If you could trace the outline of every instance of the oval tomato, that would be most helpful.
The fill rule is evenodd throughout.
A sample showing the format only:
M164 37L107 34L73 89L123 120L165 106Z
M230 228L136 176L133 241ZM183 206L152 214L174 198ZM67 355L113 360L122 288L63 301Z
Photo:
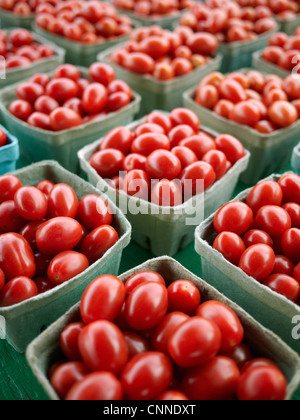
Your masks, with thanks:
M213 244L213 248L215 249L223 255L225 259L235 265L238 265L241 257L246 248L244 243L240 236L232 232L223 232L218 235Z
M50 192L48 200L48 209L49 207L48 214L49 218L60 217L64 217L75 218L77 214L78 208L78 199L76 194L74 190L69 185L65 184L57 184L53 186Z
M152 346L153 350L161 352L168 355L168 342L170 338L177 328L178 327L189 319L189 316L183 313L178 311L179 312L172 312L167 315L160 323L156 328L152 341Z
M82 224L89 230L93 230L98 227L104 225L111 225L113 221L113 215L109 205L104 199L98 196L94 195L87 195L80 201L78 209L78 217Z
M14 199L15 204L17 212L25 219L34 221L38 221L42 219L46 216L48 209L48 204L46 196L40 190L35 187L21 187L16 193Z
M236 233L237 235L241 235L247 231L253 221L253 213L249 206L242 202L238 201L234 201L224 205L216 214L214 218L214 227L217 233L221 233L225 231Z
M60 347L66 357L70 360L76 361L80 361L81 357L78 346L78 338L80 333L86 325L81 322L75 322L70 324L64 329L60 335Z
M51 384L58 395L61 399L65 398L72 387L75 384L82 379L91 371L81 362L71 361L73 362L68 362L63 364L56 369L51 379Z
M2 175L4 176L0 176L0 204L4 202L9 200L13 200L16 192L22 187L22 184L18 178L12 175Z
M177 280L171 284L168 288L168 298L169 302L168 311L170 312L177 311L182 312L188 315L194 315L195 311L200 304L201 300L201 296L199 291L197 287L191 282L186 280Z
M6 283L2 289L0 293L0 306L3 307L12 306L22 302L38 295L38 290L36 285L29 277L19 276L21 277L16 277Z
M273 250L270 246L262 244L258 244L250 247L244 252L240 260L239 267L248 275L252 277L261 282L267 278L272 272L274 268L275 262L275 254Z
M98 260L103 257L104 254L118 242L119 236L116 230L112 227L107 225L103 225L95 229L85 237L82 243L81 247L81 251L88 259L91 265Z
M155 282L160 284L164 286L166 286L165 281L162 276L158 273L153 271L143 271L135 274L128 279L125 284L126 295L128 296L135 288L141 284L151 282Z
M71 279L75 277L84 271L89 267L89 262L85 255L72 251L65 251L55 256L49 265L47 273L49 279L55 286L62 284Z

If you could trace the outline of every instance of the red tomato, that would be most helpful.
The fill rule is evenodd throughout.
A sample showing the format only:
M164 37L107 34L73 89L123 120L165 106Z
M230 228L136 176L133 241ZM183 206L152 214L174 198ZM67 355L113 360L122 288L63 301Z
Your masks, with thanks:
M66 130L77 127L83 124L83 121L80 115L76 112L70 109L63 107L62 107L55 109L50 115L50 122L51 126L54 131L61 131Z
M294 269L293 273L293 277L300 283L300 264L298 264Z
M70 218L64 217L57 217L50 220L42 224L36 233L36 241L39 251L46 255L54 256L62 252L70 250L74 248L78 244L82 237L82 228L80 224L75 220Z
M186 147L182 146L176 146L170 151L180 160L182 169L184 169L188 166L198 161L198 159L195 153L190 149Z
M210 56L211 55L217 50L218 46L218 42L217 37L211 34L203 32L199 32L195 34L188 40L187 46L189 47L193 54L198 54L206 56Z
M47 114L39 113L40 112L35 112L31 114L27 121L27 124L33 127L34 127L45 130L51 131L52 129L51 125L50 118Z
M36 269L34 257L33 252L30 247L28 243L21 235L14 233L7 233L0 236L0 267L3 271L5 275L6 280L8 281L17 277L22 276L33 278L35 274Z
M123 391L122 386L119 380L112 374L108 372L95 372L86 376L80 381L75 383L75 384L71 389L66 397L66 400L72 401L81 401L79 400L88 401L104 401L123 400Z
M15 305L38 295L38 290L36 285L29 277L19 276L21 277L16 277L6 283L2 289L0 293L0 307L6 307Z
M80 78L81 77L79 69L75 66L71 64L63 64L56 68L55 72L54 70L53 78L57 79L62 78L67 78L77 82Z
M182 198L182 191L180 187L176 181L162 180L155 184L152 190L151 195L151 202L157 205L161 206L172 207L181 205L183 201Z
M144 283L152 282L156 282L164 286L166 286L165 281L161 275L160 274L153 271L142 271L144 272L139 272L135 274L128 279L127 280L125 284L126 294L127 296L138 286Z
M245 125L253 127L260 121L262 115L261 114L260 110L256 104L254 104L249 101L244 101L235 105L231 112L230 111L229 119L233 121L238 124Z
M105 107L105 111L109 113L110 112L115 112L122 108L126 107L130 102L131 101L131 97L126 93L122 92L117 92L108 96L107 101Z
M19 233L21 235L25 238L31 247L33 251L37 251L36 238L36 233L39 228L45 221L46 220L38 220L40 221L35 221L27 223L25 226L23 226Z
M93 155L90 161L90 165L94 168L101 177L106 178L111 178L118 175L121 170L122 172L123 164L125 159L125 155L121 151L114 149L106 149L98 152Z
M198 132L200 128L200 122L198 117L194 112L184 108L175 108L170 114L170 120L174 127L178 126L179 125L188 125L196 132Z
M286 257L282 255L276 255L275 262L274 271L273 269L273 274L284 274L292 277L293 275L294 265L291 260Z
M171 284L168 288L168 298L169 302L168 311L170 312L177 311L182 312L190 316L194 315L196 309L200 304L201 300L201 296L199 291L195 285L189 281L185 280L177 280Z
M168 137L162 134L154 133L146 133L136 138L133 142L131 146L132 153L138 153L145 156L149 156L150 154L158 149L163 149L169 151L171 147Z
M124 64L125 68L134 73L145 75L143 74L152 74L154 70L155 66L155 62L151 57L144 53L138 52L134 52L136 53L131 53L126 56L124 60Z
M213 248L215 249L223 255L225 259L235 265L238 265L241 257L246 248L244 243L240 236L232 232L223 232L218 235L213 244Z
M126 193L131 196L142 199L149 201L148 200L151 189L150 180L149 175L145 171L141 170L132 170L127 173L125 177L124 182L123 188Z
M104 254L118 242L119 236L116 230L111 226L107 225L103 225L95 229L86 236L82 243L81 247L81 251L88 259L91 265L103 257Z
M202 193L208 189L216 180L216 175L211 165L205 162L197 162L187 167L181 172L180 179L183 184L184 192L186 198L188 199L194 195Z
M25 219L30 220L37 221L42 219L46 216L48 209L48 205L46 196L39 190L34 187L21 187L16 193L14 199L15 204L17 212Z
M163 37L157 36L150 36L143 40L140 44L141 51L156 60L165 56L169 53L170 49L170 43L168 39Z
M105 225L111 225L113 221L113 215L109 205L105 200L98 196L94 195L87 195L80 201L78 209L78 217L81 222L88 230L92 230L100 226Z
M62 284L71 279L75 277L84 271L89 267L89 262L85 255L72 251L65 251L55 256L49 265L47 274L50 281L56 286Z
M245 150L241 142L234 137L230 135L224 134L222 134L217 137L216 136L215 142L217 149L223 152L229 161L233 164L234 164L245 156Z
M14 201L10 200L10 201L3 202L0 206L0 233L19 232L21 228L22 229L27 222L24 218L20 216L16 209Z
M291 174L284 175L278 182L282 190L283 194L283 203L292 202L294 202L300 205L300 176L296 174L291 173Z
M130 151L131 145L133 141L134 137L133 134L128 128L124 127L119 127L110 131L103 139L100 146L100 150L111 149L115 149L119 150L125 154L123 155L127 155Z
M187 138L191 137L195 135L195 132L193 128L188 125L184 124L175 127L169 132L168 136L171 143L171 146L174 147L178 146L180 142Z
M225 231L232 232L236 233L237 235L241 235L247 231L253 221L253 213L249 206L242 202L234 201L224 205L216 214L214 220L214 227L217 233L221 233Z
M287 382L285 378L278 368L273 366L263 366L249 369L241 376L237 391L239 400L247 400L251 401L260 400L264 401L271 400L271 401L278 400L284 400L286 395L287 387Z
M23 100L18 99L12 102L11 102L8 108L9 112L14 116L19 119L26 121L32 113L33 111L32 105L28 102Z
M168 341L168 351L171 357L176 364L181 367L195 367L207 362L215 357L219 351L221 346L221 332L215 323L207 319L199 317L194 317L180 325L171 336Z
M167 313L168 305L168 295L166 287L161 284L152 282L147 282L139 285L131 292L126 302L125 311L126 321L131 327L137 331L141 331L148 330L157 326L162 320Z
M288 257L290 259L297 265L300 261L300 229L293 228L288 230L283 234L281 241L282 248L284 255Z
M78 93L78 89L79 89L77 85L73 80L66 78L59 78L55 79L54 77L49 83L46 88L46 95L51 97L61 104L72 98L77 97Z
M121 380L126 395L132 400L150 400L155 398L168 388L173 376L173 368L171 362L164 354L157 352L147 352L136 356L129 362L122 373Z
M169 117L163 113L158 111L154 111L148 115L146 119L147 123L151 123L156 124L160 126L164 129L165 133L169 133L172 128L172 125Z
M185 139L180 142L179 145L191 149L196 155L198 159L199 160L203 160L203 156L208 152L216 149L216 146L212 138L204 133L199 133L199 134Z
M49 115L56 109L59 108L59 104L55 99L50 97L51 96L42 95L35 101L34 106L36 112L38 112Z
M127 172L133 170L141 170L145 171L146 157L140 154L134 153L127 155L123 162L123 170Z
M13 200L14 198L15 193L22 187L22 184L18 178L12 175L2 175L4 176L0 176L0 204L4 202L9 200Z
M196 95L195 101L200 105L206 108L211 109L215 108L215 107L219 101L219 93L216 87L211 85L207 85L197 90Z
M160 323L156 328L152 340L152 346L153 350L161 352L168 355L168 341L171 336L179 326L189 319L189 316L181 312L172 312L167 315Z
M264 206L259 209L256 216L255 220L256 224L259 228L263 230L273 237L280 237L284 234L286 230L290 229L292 225L290 216L284 209L278 206L268 205L269 206Z
M98 83L92 83L84 90L82 98L82 104L85 111L90 114L96 114L101 112L104 108L106 104L108 96L107 93L107 89L102 85Z
M225 352L221 355L231 358L237 365L240 370L251 360L253 359L253 356L251 351L249 347L243 343L238 346L234 348L227 352Z
M270 246L262 244L258 244L250 247L244 252L239 263L239 267L248 275L255 278L257 281L261 282L270 276L274 268L275 262L275 254L273 250Z
M240 377L240 372L235 362L231 359L219 355L200 367L188 371L183 381L182 386L183 391L191 400L226 400L234 398Z
M62 401L66 397L72 386L82 379L88 374L90 373L89 369L81 362L77 362L71 361L73 362L68 362L63 364L56 369L51 379L51 384L58 395Z
M249 230L243 237L244 245L245 243L246 248L248 248L253 245L259 244L263 244L268 245L272 248L274 244L272 239L269 234L261 230L255 229L251 230Z
M284 296L291 301L296 302L300 295L300 285L295 279L288 275L282 274L273 274L265 280L263 284L279 294Z
M162 400L169 401L179 401L188 400L188 398L186 395L179 391L175 391L169 390L171 391L166 391L160 395L157 399L157 400L164 401Z
M300 205L296 203L287 203L282 206L284 210L286 210L289 215L290 215L292 222L292 227L299 228L300 228Z
M111 82L110 82L108 86L108 95L112 95L111 94L120 92L125 93L127 94L130 99L132 96L132 90L130 86L125 82L120 80L115 80Z
M294 105L288 102L284 101L277 101L272 104L268 111L268 114L271 121L277 126L281 128L284 128L290 126L295 123L298 119L298 114L297 110Z
M0 147L3 147L7 142L7 136L3 130L1 128L0 131Z
M165 134L165 130L160 125L151 123L145 123L141 125L140 125L136 128L134 133L136 137L138 137L143 134L150 133L152 133Z
M5 284L5 277L4 273L2 269L0 269L0 291L2 290Z
M228 100L236 104L240 102L245 101L247 100L247 96L245 91L242 86L238 82L234 80L226 79L220 85L219 89L220 93L223 98L224 99Z
M78 338L80 333L86 325L81 322L75 322L70 324L64 329L60 335L60 348L63 352L66 357L70 360L76 361L80 361L81 357L78 346Z
M116 277L109 275L104 275L95 279L86 289L81 299L80 311L82 320L87 324L100 320L112 321L116 318L122 307L125 301L125 288L123 283Z
M99 320L87 325L81 332L79 336L79 349L83 360L90 369L94 371L107 371L119 375L123 370L126 365L128 358L128 351L125 339L119 328L110 322L105 320Z
M16 94L19 99L26 101L32 104L33 105L38 98L42 95L44 94L44 89L41 85L34 83L28 82L24 82L19 85L16 90Z
M149 155L146 161L145 167L146 171L152 179L165 179L172 180L176 178L180 174L181 170L181 164L179 160L176 156L170 152L166 150L156 150Z
M49 218L60 217L66 217L75 218L77 214L78 208L78 200L77 196L75 192L69 185L65 184L55 184L51 190L48 199L48 208L49 206L48 214Z
M239 319L233 310L224 304L220 302L211 300L200 305L196 312L196 316L199 316L208 319L212 321L217 325L220 330L222 337L221 352L229 351L241 344L244 337L244 330L242 325Z
M248 196L246 201L249 206L253 211L255 215L259 209L264 206L267 205L281 206L283 197L283 194L280 186L277 182L271 181L263 181L256 185L251 191Z
M222 98L216 105L213 110L215 113L221 117L228 119L229 119L230 114L234 107L234 104L231 102L227 100L223 100Z

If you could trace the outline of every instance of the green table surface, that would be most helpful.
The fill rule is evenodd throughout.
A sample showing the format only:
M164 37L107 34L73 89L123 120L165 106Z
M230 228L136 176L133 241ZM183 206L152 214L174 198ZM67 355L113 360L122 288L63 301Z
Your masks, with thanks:
M0 400L43 400L48 399L45 393L33 375L26 361L25 355L17 353L5 340L0 340ZM133 242L124 250L120 271L120 273L124 272L152 258L154 256ZM201 277L202 273L201 268L200 258L196 253L194 249L194 244L192 244L173 257L192 272ZM234 196L247 187L239 183ZM300 387L294 397L295 401L300 399ZM291 168L284 168L280 172L282 173Z

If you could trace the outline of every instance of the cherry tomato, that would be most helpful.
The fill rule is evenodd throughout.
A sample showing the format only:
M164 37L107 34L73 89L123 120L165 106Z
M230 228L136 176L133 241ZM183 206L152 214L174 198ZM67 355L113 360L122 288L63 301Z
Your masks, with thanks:
M0 131L0 147L3 147L7 142L7 136L3 130L1 128Z
M136 169L145 171L146 158L145 156L135 153L133 153L126 156L123 162L123 170L127 172Z
M240 373L236 364L232 359L222 356L218 356L199 367L189 370L185 376L182 385L183 392L192 400L226 400L234 398L240 377Z
M115 80L111 82L110 82L108 86L108 95L112 95L111 94L120 92L125 93L127 94L130 99L132 96L132 90L130 86L125 82L121 80Z
M50 131L52 130L51 126L50 117L46 114L41 113L37 112L35 112L31 114L27 121L27 124L33 127L35 127L41 129Z
M148 115L146 119L147 123L151 123L156 124L162 127L167 135L168 132L169 133L172 128L172 124L169 117L163 113L158 111L154 111Z
M288 230L283 234L281 241L282 248L284 255L288 257L290 259L297 265L300 261L300 229L293 228Z
M135 274L128 279L125 284L126 295L128 296L136 287L144 283L152 282L156 282L164 286L166 286L165 281L162 276L158 273L153 271L143 271Z
M59 103L53 98L49 96L43 95L39 97L38 97L34 104L34 108L36 112L38 112L49 115L56 109L59 108Z
M149 195L151 190L150 179L149 175L145 171L141 170L132 170L127 173L125 177L124 182L123 188L126 193L131 196L138 198L143 199L148 201Z
M185 197L189 198L194 195L202 193L208 189L216 180L216 175L211 165L205 162L197 162L192 164L187 167L181 172L180 179L183 184L184 191Z
M0 206L0 233L19 232L21 228L22 229L27 222L17 211L16 208L14 201L10 200L9 201L3 202Z
M151 202L157 205L162 206L171 207L178 206L182 204L182 190L176 181L170 181L165 179L156 183L153 188L151 194Z
M196 309L200 304L201 300L201 296L199 291L194 284L189 281L185 280L177 280L171 284L168 288L168 298L169 302L168 311L170 312L177 311L182 312L188 315L193 315Z
M150 400L155 398L168 388L173 376L173 368L171 363L167 356L162 353L156 352L147 352L136 356L129 362L122 373L121 380L126 395L132 400Z
M191 149L196 155L199 160L203 160L203 156L208 152L216 149L216 146L212 138L211 138L204 133L199 133L199 134L185 139L180 142L179 145Z
M147 282L139 285L131 292L126 302L125 311L126 320L129 325L137 331L141 331L148 330L157 326L162 320L167 313L168 305L168 295L166 287L161 284L152 282Z
M203 161L210 164L213 168L216 175L216 180L220 179L226 174L227 170L227 159L224 153L220 151L216 150L209 150L202 158Z
M17 277L22 276L33 278L35 274L36 269L34 257L33 252L30 247L28 243L21 235L14 233L7 233L0 236L0 267L3 271L5 275L6 280L8 281Z
M15 193L22 187L22 184L18 178L12 175L2 175L4 176L0 176L0 204L4 202L9 200L13 200L14 198Z
M221 332L215 323L207 319L199 317L194 317L180 325L171 336L168 341L168 351L171 357L176 364L181 367L195 367L207 362L215 357L219 351L221 346Z
M273 274L284 274L289 276L293 276L294 265L291 260L290 260L286 257L282 255L276 255L275 262L274 271L273 269Z
M62 252L67 251L72 249L78 244L82 237L82 228L80 224L75 220L70 218L64 217L56 217L42 224L36 233L36 241L39 251L46 255L54 256Z
M90 264L94 263L104 256L104 254L118 242L119 236L116 230L112 227L107 225L103 225L95 229L86 236L82 243L81 247L81 251L88 259Z
M16 94L18 98L27 102L28 102L33 105L38 98L44 94L44 89L41 85L34 83L28 82L24 82L19 85L16 90Z
M46 216L48 209L48 205L46 197L41 191L34 187L21 187L16 193L14 199L15 204L17 212L25 219L30 220L37 221L42 219Z
M128 348L129 355L128 360L130 360L137 355L140 354L150 351L150 347L147 341L142 337L137 334L131 332L127 332L123 334Z
M98 196L94 195L87 195L80 201L78 209L78 217L82 224L89 230L93 230L98 227L104 225L111 225L113 221L113 215L109 205L105 200Z
M156 149L161 149L169 151L171 147L168 137L162 134L154 133L146 133L136 138L131 145L131 149L132 153L138 153L145 156L149 156L153 152L158 150Z
M184 124L182 124L175 127L169 132L168 136L171 143L172 148L177 146L181 143L180 142L186 139L195 135L195 132L193 128L188 125Z
M184 108L175 108L170 114L170 120L174 127L178 126L179 125L188 125L196 132L198 132L200 128L200 122L198 117L194 112Z
M60 217L66 217L75 218L77 214L78 208L78 199L76 194L74 190L69 185L65 184L55 184L49 193L48 202L48 214L49 218Z
M125 301L125 288L123 283L116 277L109 275L105 275L97 278L88 286L83 295L81 300L80 311L82 319L86 324L99 320L105 320L112 321L116 318L122 307Z
M244 243L240 236L232 232L223 232L218 235L213 244L213 248L215 249L223 255L225 259L235 265L238 265L241 257L246 248Z
M62 107L55 109L50 115L50 122L51 126L54 131L61 131L77 127L83 124L83 121L80 115L76 112L70 109L63 107Z
M29 278L24 276L20 276L8 281L2 289L0 293L0 307L6 307L15 305L38 295L38 290L36 284Z
M51 379L51 384L58 395L60 399L64 399L74 384L75 384L82 379L91 372L89 370L82 362L74 361L71 362L68 362L63 364L56 369Z
M188 166L198 161L198 159L195 153L190 149L186 147L182 146L176 146L170 151L180 160L181 166L181 168L184 169ZM208 162L206 163L211 163L209 162Z
M166 150L156 150L149 155L146 162L145 168L147 172L152 179L166 179L171 180L177 178L181 171L181 164L178 158L170 152Z
M229 119L234 122L238 124L245 125L252 127L253 127L259 122L261 118L261 114L260 110L256 104L254 104L249 101L244 101L235 105L231 112L230 111Z
M214 109L217 104L219 101L219 93L216 87L211 85L207 85L202 87L202 88L197 90L195 100L199 105L209 109Z
M255 215L259 209L264 206L267 205L281 206L283 197L283 194L280 186L277 182L271 181L263 181L256 185L251 191L248 196L246 201L249 206L253 211Z
M271 289L276 292L284 296L291 301L296 302L300 295L300 286L298 282L290 276L283 274L273 274L265 280L263 284Z
M298 264L294 269L293 273L293 277L300 283L300 264Z
M248 248L253 245L259 244L263 244L268 245L272 248L274 244L272 239L269 234L261 230L256 229L252 229L247 232L243 237L244 245L245 243L246 248Z
M124 64L125 68L134 73L145 75L143 74L152 74L155 68L155 61L148 55L144 53L140 52L134 52L136 53L131 53L127 55L126 55Z
M235 104L247 100L247 96L245 91L242 86L238 82L234 80L226 79L220 85L219 89L220 93L223 98L232 102Z
M300 205L296 203L287 203L283 205L282 208L287 211L291 218L292 222L292 227L299 228L300 228Z
M232 202L224 205L216 214L214 220L214 227L217 233L221 233L225 231L236 233L237 235L241 235L247 231L253 221L253 213L249 206L242 202L236 201Z
M4 273L2 269L0 269L0 291L2 290L5 284L5 277Z
M226 352L223 352L222 355L231 358L237 365L240 370L251 360L253 359L253 355L249 347L242 343L240 345Z
M258 227L266 232L273 237L281 237L286 230L290 229L292 225L290 216L284 209L278 206L268 205L269 206L264 206L259 209L256 216L255 221Z
M239 401L240 400L247 400L251 401L260 400L268 401L281 400L285 399L287 388L287 382L285 378L278 368L273 366L262 366L249 369L241 376L238 386L237 391Z
M76 82L80 79L80 73L79 69L75 66L71 64L63 64L56 68L53 75L53 78L57 79L58 78L67 78L72 80Z
M68 78L53 78L48 84L46 88L46 95L51 97L61 104L65 103L68 100L72 98L77 97L78 93L78 89L79 89L76 83L72 80Z
M294 105L288 102L284 101L277 101L272 104L268 111L268 114L271 121L277 126L281 128L285 128L294 124L298 119L298 114L297 110Z
M72 251L65 251L55 256L49 265L47 274L50 281L56 286L62 284L71 279L75 277L84 271L89 267L89 262L85 255Z
M195 34L188 40L187 46L188 46L191 50L193 54L198 54L206 56L209 56L217 50L218 46L218 42L217 37L212 34L207 33L203 32L199 32Z
M283 176L278 182L282 190L283 194L283 203L294 202L300 205L300 176L292 173L293 174L288 174Z
M237 163L236 162L244 157L246 153L244 148L241 142L234 137L230 135L224 134L222 134L217 137L216 136L215 142L217 149L223 152L229 161L233 164Z
M60 335L60 348L68 359L74 361L81 361L81 357L78 346L78 339L80 332L85 328L85 324L81 322L75 322L70 324L64 329Z
M110 131L103 139L100 146L100 150L111 149L115 149L119 150L125 154L123 155L127 155L130 151L131 146L134 137L133 134L128 128L124 127L119 127Z
M222 337L221 351L224 352L228 351L241 344L244 337L244 330L242 325L239 319L233 310L232 310L227 306L220 302L211 300L200 305L196 312L196 316L199 316L208 319L212 321L219 327Z
M128 351L125 339L119 328L110 322L105 320L99 320L88 325L83 329L79 335L79 347L80 353L85 364L93 371L106 371L118 375L123 371L128 359Z
M85 376L81 381L75 383L75 384L70 390L67 396L66 395L66 400L73 401L81 401L79 400L88 401L104 401L123 400L123 391L122 386L119 380L112 374L108 372L95 372Z
M248 275L255 278L257 281L261 282L270 276L274 268L275 262L275 254L273 250L270 246L262 244L258 244L250 247L244 252L239 263L239 267Z
M25 121L27 121L33 111L32 105L28 102L20 99L14 100L16 101L11 102L8 108L9 112L14 116L19 119Z
M125 155L121 151L114 149L106 149L98 152L93 155L90 161L90 165L94 168L101 177L106 178L111 178L118 175L122 169L124 160L125 160Z
M164 318L156 328L152 340L152 346L153 350L161 352L168 355L168 341L171 336L179 326L189 319L189 316L181 312L171 312Z
M90 114L96 114L100 112L104 109L108 97L107 93L107 89L102 85L98 83L92 83L84 90L82 98L82 103L84 110Z

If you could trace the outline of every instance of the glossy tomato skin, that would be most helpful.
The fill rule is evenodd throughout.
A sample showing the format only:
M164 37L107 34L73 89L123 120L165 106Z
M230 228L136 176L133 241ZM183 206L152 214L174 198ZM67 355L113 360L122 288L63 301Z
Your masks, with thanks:
M122 386L120 382L116 377L116 376L108 372L95 372L85 376L82 380L76 383L70 390L66 397L66 400L71 401L94 401L101 401L101 400L105 401L122 400L123 398L123 391Z
M89 267L89 262L85 255L79 253L74 251L65 251L55 256L49 265L47 273L50 281L56 286L62 284L71 279L75 277L84 271Z
M106 178L112 178L118 175L121 170L122 172L123 164L125 159L125 155L120 151L113 149L105 149L107 150L102 150L98 152L93 155L90 161L90 165L94 168L101 177Z
M109 132L103 139L100 146L100 150L104 150L110 148L115 149L120 151L126 155L130 152L131 145L133 140L134 139L133 134L127 127L117 127Z
M145 133L136 138L131 145L131 149L132 153L137 153L148 157L151 153L156 151L157 149L161 149L169 151L171 147L170 142L167 136L163 134L155 133Z
M244 243L240 236L232 232L223 232L218 235L213 244L213 248L215 249L223 255L225 259L235 265L238 265L241 257L246 248Z
M0 204L6 201L15 199L14 198L14 196L18 189L22 188L22 184L18 178L12 175L4 175L0 177Z
M48 210L48 205L46 197L41 191L34 187L21 187L16 193L14 199L15 204L17 212L25 219L29 220L36 221L43 219L46 215Z
M118 242L119 236L116 230L112 226L104 225L95 229L86 236L83 241L81 247L81 251L88 259L91 265L97 261L102 258L104 254Z
M296 174L288 174L284 176L278 181L278 183L282 189L283 195L283 203L294 202L300 204L300 176Z
M293 302L297 302L300 295L300 286L298 282L292 277L284 274L273 274L265 280L263 284L271 289L276 292L284 296Z
M110 322L105 320L100 320L87 325L79 335L79 349L83 360L88 367L93 371L107 371L117 375L121 373L127 363L128 357L128 349L123 335L119 328Z
M192 164L198 161L198 159L196 155L193 151L186 147L182 146L176 146L170 151L180 160L182 169L183 169Z
M82 235L82 228L80 224L75 220L70 218L64 217L57 217L50 220L46 222L37 230L36 235L36 241L39 251L46 255L54 256L62 252L70 250L74 248L78 244L81 239Z
M245 273L252 277L261 282L267 278L272 272L274 268L275 262L275 254L273 250L270 246L262 244L258 244L250 247L244 252L242 256L240 261L239 266Z
M64 399L74 384L83 379L86 375L90 373L90 371L82 362L78 362L71 361L73 362L68 362L63 364L56 369L51 379L51 384L58 395L60 399Z
M266 232L271 236L275 238L276 237L282 237L285 231L286 231L292 227L291 219L288 213L282 208L278 206L274 206L268 205L270 206L264 206L259 209L256 216L255 221L258 227Z
M198 132L200 128L200 123L199 119L195 113L194 112L184 108L176 108L171 112L170 116L170 120L174 127L184 124L188 125L196 132Z
M164 286L166 286L165 280L163 278L159 273L152 271L144 271L137 273L132 276L128 279L127 280L125 284L126 295L128 296L135 288L141 284L149 282L156 282Z
M240 377L240 373L236 364L232 359L222 356L217 356L210 361L195 369L191 369L186 375L182 384L182 390L191 400L226 400L234 398Z
M204 318L209 319L215 323L221 331L222 337L221 352L229 351L241 344L244 337L244 330L242 325L239 319L233 310L224 304L220 302L211 300L200 305L196 312L196 315Z
M90 114L96 114L102 111L104 108L107 101L107 89L102 85L98 83L91 83L85 90L82 97L82 103L84 110Z
M120 312L125 301L125 286L118 278L110 275L104 275L95 279L86 289L81 300L80 311L82 320L87 324L95 321L102 320L113 321Z
M181 325L177 328L168 341L168 351L173 361L180 367L196 367L214 358L219 351L221 346L221 332L215 323L207 319L199 317L194 317Z
M222 355L231 358L237 365L240 370L249 362L253 359L253 355L252 352L249 347L245 344L241 343L239 346L235 347L229 351L227 352L222 352Z
M121 381L124 388L124 392L133 400L149 400L153 399L166 390L172 379L173 369L171 362L167 356L162 353L156 352L148 352L136 356L128 363L123 372L121 377Z
M20 215L17 211L16 208L14 201L10 200L11 201L6 201L1 204L0 205L0 232L3 233L17 232L21 229L23 228L27 221L22 217Z
M60 335L60 347L64 354L69 360L76 361L81 361L81 357L78 346L78 338L80 333L86 325L81 322L75 322L70 324L64 329Z
M168 299L169 303L168 310L170 312L177 311L182 312L190 316L194 315L195 311L200 304L201 300L201 296L199 291L195 285L189 281L185 280L177 280L171 284L168 288Z
M262 230L256 229L252 229L250 230L244 234L243 239L246 248L248 248L253 245L259 244L263 244L268 245L272 248L273 248L274 243L270 235Z
M211 165L205 162L200 161L190 165L183 170L180 175L180 179L183 185L184 194L186 198L190 198L195 195L202 193L208 189L216 180L216 175Z
M188 398L186 395L179 391L175 391L169 390L171 391L166 391L160 395L157 399L157 400L162 401L181 401L188 400Z
M265 401L284 400L286 395L287 386L287 382L285 378L278 368L271 366L263 366L249 369L241 376L238 386L237 392L239 400L246 400L251 401L260 400Z
M283 197L283 194L280 186L277 182L271 181L265 181L256 185L251 191L248 196L246 201L249 206L253 211L254 214L256 214L258 210L262 207L266 205L270 205L281 206Z
M5 275L6 280L8 281L16 277L23 276L33 278L35 274L36 270L35 262L33 252L28 243L21 235L14 233L8 233L0 236L0 267L3 271Z
M13 280L8 281L2 289L0 295L0 306L4 307L8 306L12 306L16 304L20 303L33 297L37 296L38 290L36 284L28 277L21 276L11 279Z
M160 323L156 328L152 341L152 346L153 350L161 352L168 355L168 341L177 328L179 326L189 319L189 316L182 312L176 311L177 312L172 312L166 315L166 316Z
M178 206L182 204L182 190L178 182L174 181L170 181L166 179L163 179L155 184L152 190L151 195L151 202L157 205L171 207Z
M178 158L169 151L165 150L156 150L149 155L146 161L145 169L151 178L159 180L163 179L172 180L176 178L180 174L181 170L181 163Z
M40 221L36 221L30 222L24 226L23 227L20 231L19 234L25 238L31 247L33 251L37 251L36 238L36 232L39 228L45 221L46 220L42 220Z
M292 227L296 228L300 228L300 205L296 203L287 203L282 206L284 210L286 210L290 216L292 221Z
M253 213L249 206L242 202L234 201L223 206L216 214L214 220L214 227L217 233L221 233L225 231L236 233L237 235L241 235L247 231L253 221Z
M134 329L137 331L144 331L156 327L163 319L167 312L168 306L168 295L166 287L158 283L150 282L143 283L136 287L130 294L126 302L125 309L126 322Z
M233 164L245 156L246 153L244 147L241 142L240 142L234 137L230 135L225 134L221 134L215 139L215 143L218 150L222 151L230 162Z
M75 218L77 214L78 208L78 200L77 196L75 192L69 185L65 184L55 184L49 193L48 206L48 214L49 218L60 217L64 217Z
M130 170L126 175L124 179L123 189L128 195L133 196L137 198L143 199L148 201L151 190L151 183L150 178L146 171L140 170Z
M83 124L83 121L80 115L76 112L71 109L69 109L64 107L60 107L51 112L50 117L50 123L52 130L57 131L62 131L77 127Z
M0 291L2 290L5 284L5 277L4 273L2 269L0 269Z
M92 230L100 226L105 225L111 225L113 218L112 212L107 202L105 202L102 198L95 195L87 195L80 201L78 209L78 217L81 222L88 230Z
M294 265L292 261L288 258L282 255L276 255L275 262L275 264L272 275L273 274L284 274L289 276L293 276Z
M130 360L137 355L140 354L150 351L150 347L146 339L139 335L131 332L125 332L124 335L128 349L129 355L128 360Z

